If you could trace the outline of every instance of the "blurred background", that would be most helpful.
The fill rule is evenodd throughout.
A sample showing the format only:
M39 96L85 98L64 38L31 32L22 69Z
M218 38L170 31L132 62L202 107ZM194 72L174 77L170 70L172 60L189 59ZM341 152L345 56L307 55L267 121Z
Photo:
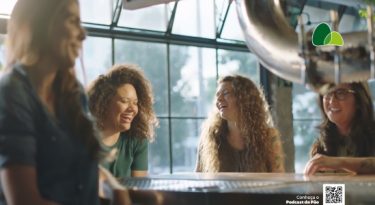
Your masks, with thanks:
M156 174L190 172L194 171L199 136L202 123L209 114L216 88L216 81L221 76L234 73L244 75L255 81L265 92L272 108L281 109L289 113L286 118L276 114L276 126L285 126L279 123L281 119L289 122L289 127L282 128L288 130L283 139L289 163L287 171L301 173L308 158L310 147L317 135L316 127L320 120L320 113L317 103L317 95L300 84L296 84L277 78L262 67L256 57L246 47L242 31L239 25L235 2L230 0L184 0L151 6L134 10L124 10L122 0L80 0L82 24L87 31L88 36L84 43L81 58L77 60L76 73L85 86L116 63L132 63L140 65L152 83L155 97L155 109L160 122L155 142L149 146L149 173ZM296 29L298 15L304 15L306 29L312 29L322 22L330 23L329 9L338 10L340 16L339 33L367 30L366 22L357 8L339 5L329 1L293 0L286 3L290 25ZM5 52L6 23L16 0L0 0L0 71L5 65ZM374 96L374 82L369 82ZM283 98L276 97L283 93Z

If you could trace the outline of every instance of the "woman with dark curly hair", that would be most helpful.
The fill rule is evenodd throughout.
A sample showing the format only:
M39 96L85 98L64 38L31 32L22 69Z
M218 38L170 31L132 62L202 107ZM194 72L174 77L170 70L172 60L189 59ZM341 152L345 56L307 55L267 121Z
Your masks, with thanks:
M135 65L130 65L125 64L121 65L115 65L107 74L99 76L89 88L89 107L92 113L97 118L97 125L101 132L103 138L102 143L106 149L111 152L117 152L114 161L102 164L111 171L116 178L143 176L147 175L148 163L148 141L152 141L154 137L154 129L158 122L153 109L153 96L150 82L146 78L140 68Z
M212 115L208 118L204 124L200 139L198 150L198 158L196 168L196 172L284 172L284 168L283 153L278 131L272 127L272 120L263 94L250 79L237 75L224 77L218 81L219 85L216 94L216 106Z
M375 160L367 157L375 157L375 124L372 101L367 82L345 83L334 86L330 84L330 88L324 95L320 95L319 100L319 105L322 112L322 122L319 127L320 131L320 135L316 142L312 145L311 155L312 159L307 164L305 168L305 174L310 175L319 171L334 170L345 170L358 173L366 173L375 172Z

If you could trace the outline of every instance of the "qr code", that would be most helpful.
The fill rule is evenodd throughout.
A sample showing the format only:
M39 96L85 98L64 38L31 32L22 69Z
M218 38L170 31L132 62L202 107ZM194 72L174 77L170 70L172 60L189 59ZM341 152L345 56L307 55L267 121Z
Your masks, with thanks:
M345 184L323 184L323 205L345 205Z

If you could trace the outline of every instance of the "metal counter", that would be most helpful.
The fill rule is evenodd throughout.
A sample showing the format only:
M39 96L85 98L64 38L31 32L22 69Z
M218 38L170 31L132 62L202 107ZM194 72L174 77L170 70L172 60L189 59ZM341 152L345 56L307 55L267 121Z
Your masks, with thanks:
M309 177L305 177L301 174L250 173L230 173L208 174L195 174L180 174L157 176L151 176L147 178L128 178L123 180L123 184L129 188L132 199L135 204L191 205L228 204L232 205L253 204L279 205L294 204L323 204L323 184L345 184L345 205L375 205L375 175L324 174L317 176Z

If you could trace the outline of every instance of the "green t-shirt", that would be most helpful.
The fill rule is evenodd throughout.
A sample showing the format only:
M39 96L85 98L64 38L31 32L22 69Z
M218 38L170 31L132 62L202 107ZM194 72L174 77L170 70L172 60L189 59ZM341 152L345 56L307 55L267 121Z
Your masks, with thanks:
M107 169L117 178L121 179L125 177L131 177L131 171L147 171L148 167L148 142L146 139L142 139L134 137L126 136L126 133L121 133L119 139L114 145L110 146L105 146L106 149L109 150L117 148L117 156L115 160L109 163L107 162L101 164Z

